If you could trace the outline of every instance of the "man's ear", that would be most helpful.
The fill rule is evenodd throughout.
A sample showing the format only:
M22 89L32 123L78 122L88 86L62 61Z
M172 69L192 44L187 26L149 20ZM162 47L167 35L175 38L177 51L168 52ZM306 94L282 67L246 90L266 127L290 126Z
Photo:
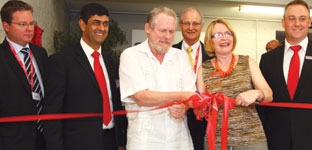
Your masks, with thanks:
M2 22L3 28L5 31L6 32L10 31L9 30L9 28L10 24L9 24L5 21Z
M149 32L153 29L152 28L149 23L146 23L145 26L145 32L147 33L151 33Z
M182 28L182 22L179 22L179 27L181 31Z
M78 23L80 28L82 32L84 32L87 25L83 20L84 19L79 19L79 22Z

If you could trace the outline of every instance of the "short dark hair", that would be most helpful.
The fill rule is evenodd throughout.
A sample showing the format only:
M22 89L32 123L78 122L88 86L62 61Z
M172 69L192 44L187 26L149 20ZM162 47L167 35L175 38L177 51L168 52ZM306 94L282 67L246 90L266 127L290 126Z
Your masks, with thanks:
M6 22L10 24L12 20L12 15L17 11L31 11L32 14L33 12L33 7L28 4L22 1L18 0L12 0L7 2L6 2L1 9L1 16L2 22Z
M101 5L96 3L90 3L82 7L81 11L80 12L80 19L82 19L86 24L88 23L88 19L95 15L101 16L106 15L108 17L109 17L109 13L108 9Z
M306 7L306 9L307 9L309 13L309 18L310 16L310 10L308 5L305 1L301 0L294 0L290 2L285 6L284 11L284 19L285 17L286 11L289 6L294 5L304 5L302 6Z

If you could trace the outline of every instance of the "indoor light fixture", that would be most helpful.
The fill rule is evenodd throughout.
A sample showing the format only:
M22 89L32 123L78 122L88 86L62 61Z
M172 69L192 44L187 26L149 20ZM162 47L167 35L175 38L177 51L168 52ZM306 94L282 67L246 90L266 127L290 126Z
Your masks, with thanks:
M263 6L247 5L240 5L239 7L239 11L244 12L248 12L261 13L272 14L276 14L283 15L284 13L284 7L279 7L267 6ZM312 16L312 9L310 9L310 16Z
M282 15L284 12L284 8L282 7L277 7L265 6L261 6L245 5L240 5L239 10L239 11L244 12L248 12L261 13L274 14L278 14Z

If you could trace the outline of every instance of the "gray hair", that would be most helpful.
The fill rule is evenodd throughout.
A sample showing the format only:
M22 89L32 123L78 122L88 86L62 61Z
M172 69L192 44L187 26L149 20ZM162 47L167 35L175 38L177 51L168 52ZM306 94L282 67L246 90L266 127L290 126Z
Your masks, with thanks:
M177 16L174 10L171 9L167 7L156 7L158 8L153 8L149 13L147 19L147 24L148 22L153 30L154 26L155 22L156 24L155 20L156 22L156 18L159 14L163 13L169 16L171 16L175 18L175 20L177 20Z
M180 23L182 23L183 18L184 14L190 11L196 11L200 16L200 22L203 23L203 16L201 12L196 8L186 8L186 10L185 8L181 14L180 19Z

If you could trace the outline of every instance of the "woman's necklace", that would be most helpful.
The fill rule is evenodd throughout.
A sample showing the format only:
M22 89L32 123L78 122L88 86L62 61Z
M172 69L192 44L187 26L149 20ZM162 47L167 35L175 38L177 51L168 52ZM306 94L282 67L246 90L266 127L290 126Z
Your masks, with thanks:
M231 63L229 69L225 72L221 70L218 64L217 57L215 59L215 66L217 71L220 72L223 77L227 76L231 74L233 70L235 62L235 57L232 53L232 58Z

